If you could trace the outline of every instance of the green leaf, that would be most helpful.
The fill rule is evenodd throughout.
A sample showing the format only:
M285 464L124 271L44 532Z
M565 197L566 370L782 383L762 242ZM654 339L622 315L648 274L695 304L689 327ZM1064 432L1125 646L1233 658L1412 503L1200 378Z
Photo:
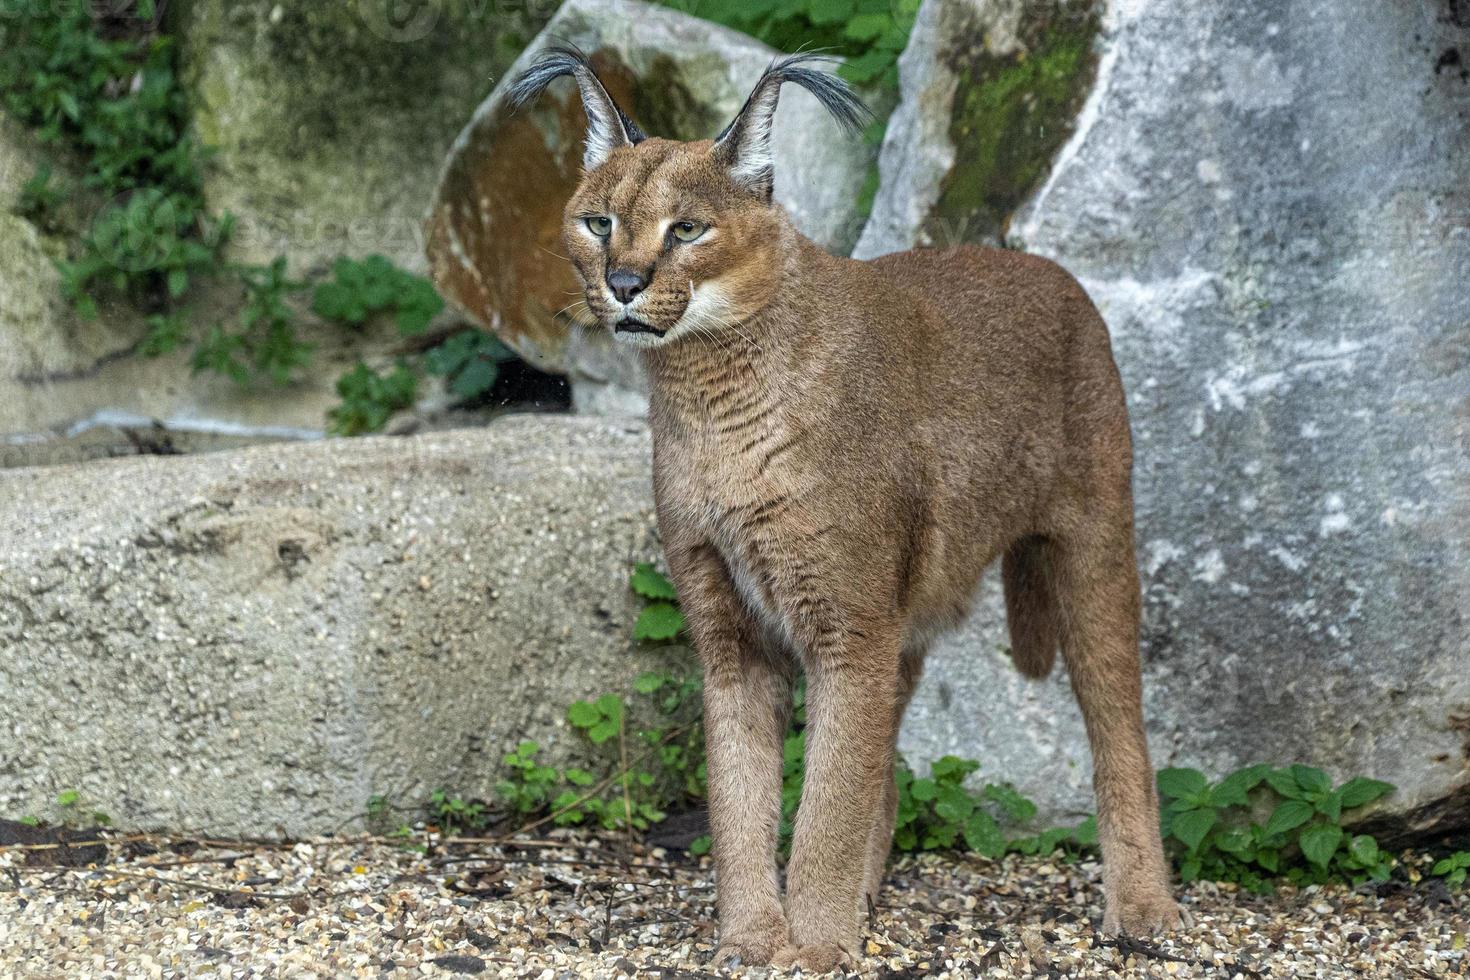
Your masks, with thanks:
M960 824L967 820L976 807L976 802L962 787L953 785L940 785L935 806L935 814L950 824Z
M894 62L894 56L891 52L877 50L867 52L845 62L839 69L838 75L856 84L865 84L882 75Z
M640 614L634 626L634 637L639 640L650 641L671 640L686 628L685 617L679 609L671 603L663 601L649 603Z
M630 579L630 586L636 594L648 599L673 601L677 599L676 591L670 580L656 570L652 563L641 563L636 565Z
M1342 808L1351 809L1365 805L1394 791L1396 787L1390 783L1363 777L1355 777L1343 785L1340 789Z
M1329 792L1332 787L1332 782L1329 776L1321 769L1299 764L1294 764L1289 768L1297 784L1305 793L1315 796Z
M1380 850L1374 838L1369 835L1358 835L1353 837L1349 844L1349 852L1354 860L1365 866L1372 866L1379 862Z
M1251 836L1245 831L1238 829L1228 829L1217 834L1214 844L1219 850L1239 856L1251 850L1253 843Z
M962 758L952 755L945 755L931 764L931 773L938 780L958 783L970 774L978 770L979 766L978 761Z
M495 363L481 358L476 358L468 363L453 378L448 387L451 393L461 398L470 399L483 395L492 389L498 377L499 369Z
M479 335L476 331L466 330L452 336L440 344L428 350L424 356L425 368L432 374L444 376L449 375L459 370L472 358L478 355L480 346Z
M589 728L602 720L602 712L586 701L575 701L567 710L567 720L575 727L583 729Z
M709 853L712 846L712 839L710 835L706 834L698 837L691 841L688 848L688 853L694 856L701 856Z
M1265 829L1267 836L1289 831L1307 822L1312 816L1314 812L1312 805L1303 801L1289 799L1279 804L1268 820Z
M962 833L965 841L970 850L987 857L998 858L1006 852L1007 840L994 819L987 813L981 810L975 810L965 821Z
M1015 824L1025 824L1035 816L1037 809L1035 804L1017 791L1009 784L988 784L983 791L984 797L1000 806L1007 819Z
M916 801L925 802L935 799L937 792L937 785L932 778L919 778L914 780L910 788L910 794Z
M585 731L589 739L595 744L602 744L618 734L620 726L613 720L602 720Z
M853 16L849 19L844 30L844 36L850 39L863 41L872 40L885 33L892 23L890 16L885 13L860 13Z
M1325 868L1335 853L1343 835L1342 829L1334 824L1319 824L1302 831L1299 842L1303 855L1311 862L1321 868Z
M1288 799L1301 799L1304 795L1292 772L1286 769L1273 769L1265 775L1266 782L1280 795Z
M1322 796L1316 803L1316 809L1334 823L1339 821L1342 808L1342 798L1341 789Z
M594 703L597 709L608 719L616 723L620 722L623 716L624 706L622 698L616 694L610 693L601 696Z
M1096 816L1090 816L1074 828L1072 834L1073 840L1082 847L1092 847L1098 843L1098 828Z
M592 785L596 781L593 775L585 770L577 768L572 768L565 771L565 777L568 782L574 785L583 787Z
M652 694L662 688L668 679L664 676L656 673L649 672L641 675L634 681L634 690L641 694Z
M846 20L853 14L854 0L806 0L805 4L807 15L813 24L822 25L837 24Z
M1204 808L1176 814L1171 827L1171 834L1186 845L1190 851L1195 851L1217 821L1217 812L1211 808Z
M1208 785L1206 778L1198 770L1186 768L1166 768L1158 772L1157 779L1159 793L1166 798L1179 799L1197 796L1205 791Z
M1217 806L1244 806L1248 804L1248 794L1265 779L1270 767L1266 765L1257 765L1238 770L1228 775L1217 784L1211 792L1211 800Z
M59 793L57 799L57 806L65 808L75 806L80 798L80 794L78 790L70 789Z

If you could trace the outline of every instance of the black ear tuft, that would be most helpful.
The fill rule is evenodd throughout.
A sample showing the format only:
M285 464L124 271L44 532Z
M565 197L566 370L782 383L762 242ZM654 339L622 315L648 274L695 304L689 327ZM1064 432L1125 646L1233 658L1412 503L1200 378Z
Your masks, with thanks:
M594 72L586 55L575 46L568 43L560 43L549 48L513 82L509 92L509 101L518 109L538 97L557 77L570 76L577 82L589 123L587 141L586 162L589 169L602 162L610 151L619 145L640 143L647 137L610 96Z
M781 85L787 82L797 84L811 93L845 131L852 135L860 132L872 118L872 113L839 76L806 66L815 63L832 63L835 59L815 53L801 53L774 60L756 84L741 111L717 138L715 151L730 170L737 182L769 197L773 184L773 164L770 137Z

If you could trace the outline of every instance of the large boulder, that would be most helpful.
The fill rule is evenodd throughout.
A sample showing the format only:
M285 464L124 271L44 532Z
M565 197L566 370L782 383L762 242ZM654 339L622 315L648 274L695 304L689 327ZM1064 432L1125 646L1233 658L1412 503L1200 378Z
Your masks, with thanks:
M344 825L377 793L410 803L439 788L489 797L503 753L527 737L545 745L547 760L566 762L581 741L564 726L563 710L579 697L629 689L635 675L652 668L683 670L679 649L633 646L629 564L655 556L647 436L640 423L523 415L480 429L402 439L383 438L274 446L182 458L142 458L0 472L0 804L0 813L49 815L58 790L74 789L125 826L188 828L235 834L327 832Z
M180 40L181 70L200 140L213 148L204 192L212 210L233 212L238 220L232 253L247 261L264 262L285 253L297 271L329 263L336 255L382 253L404 267L424 268L420 223L446 149L485 92L545 19L538 6L471 3L400 4L391 0L300 4L234 3L227 0L188 0L168 5L169 28Z
M1097 81L1050 175L1009 227L1011 244L1054 257L1080 276L1109 322L1128 393L1136 444L1137 528L1146 599L1144 650L1149 731L1157 765L1192 764L1217 773L1254 761L1310 760L1341 776L1367 773L1396 783L1400 828L1470 827L1470 233L1470 87L1463 66L1470 32L1443 4L1338 0L1297 3L1137 0L1113 7L1102 46ZM1023 684L1006 662L1001 610L993 592L965 631L941 645L915 704L903 744L917 759L960 750L1058 812L1091 807L1084 733L1061 676L1042 686ZM948 112L932 92L905 87L908 113ZM903 158L929 151L885 146L884 183ZM887 236L873 246L904 247L909 238Z
M1094 0L932 0L921 5L908 45L899 60L901 100L889 121L880 157L881 184L871 214L853 254L865 258L916 246L945 246L965 242L1000 243L1014 213L1042 183L1058 150L1066 143L1097 71L1095 43L1102 5Z
M581 293L561 245L562 210L580 180L585 119L574 83L563 79L535 105L517 113L507 104L508 85L503 80L480 106L450 152L426 226L428 254L438 287L474 320L497 333L536 367L571 376L575 405L580 411L641 413L646 407L641 369L632 353L613 346L603 331L574 329L568 311ZM569 0L505 75L512 80L550 44L570 42L586 51L612 95L650 135L689 140L712 138L737 113L758 76L779 53L747 36L666 8L627 0ZM783 91L775 125L775 195L803 232L825 246L844 253L852 246L861 224L856 205L872 154L860 141L844 139L813 97L793 85Z

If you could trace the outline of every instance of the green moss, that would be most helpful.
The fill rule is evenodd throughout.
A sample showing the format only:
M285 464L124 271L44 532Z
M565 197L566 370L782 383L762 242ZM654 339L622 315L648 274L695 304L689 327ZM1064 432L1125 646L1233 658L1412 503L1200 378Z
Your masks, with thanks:
M1098 27L1097 8L1056 1L1032 6L1022 32L1023 49L1002 57L985 52L953 54L950 65L962 79L955 101L949 134L956 149L955 161L925 226L932 240L945 244L967 241L995 242L1003 238L1011 216L1045 178L1053 157L1072 132L1074 121L1095 76L1096 58L1093 47Z

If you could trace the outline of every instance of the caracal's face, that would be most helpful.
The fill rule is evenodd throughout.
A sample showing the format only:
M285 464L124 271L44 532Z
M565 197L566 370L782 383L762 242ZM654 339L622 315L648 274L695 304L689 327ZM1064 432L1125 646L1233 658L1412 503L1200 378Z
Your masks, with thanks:
M578 318L611 331L619 342L648 349L689 337L718 338L763 307L777 288L780 223L770 199L737 186L712 158L712 141L682 142L653 138L613 150L604 162L588 173L564 212L564 243L584 290L588 315Z

